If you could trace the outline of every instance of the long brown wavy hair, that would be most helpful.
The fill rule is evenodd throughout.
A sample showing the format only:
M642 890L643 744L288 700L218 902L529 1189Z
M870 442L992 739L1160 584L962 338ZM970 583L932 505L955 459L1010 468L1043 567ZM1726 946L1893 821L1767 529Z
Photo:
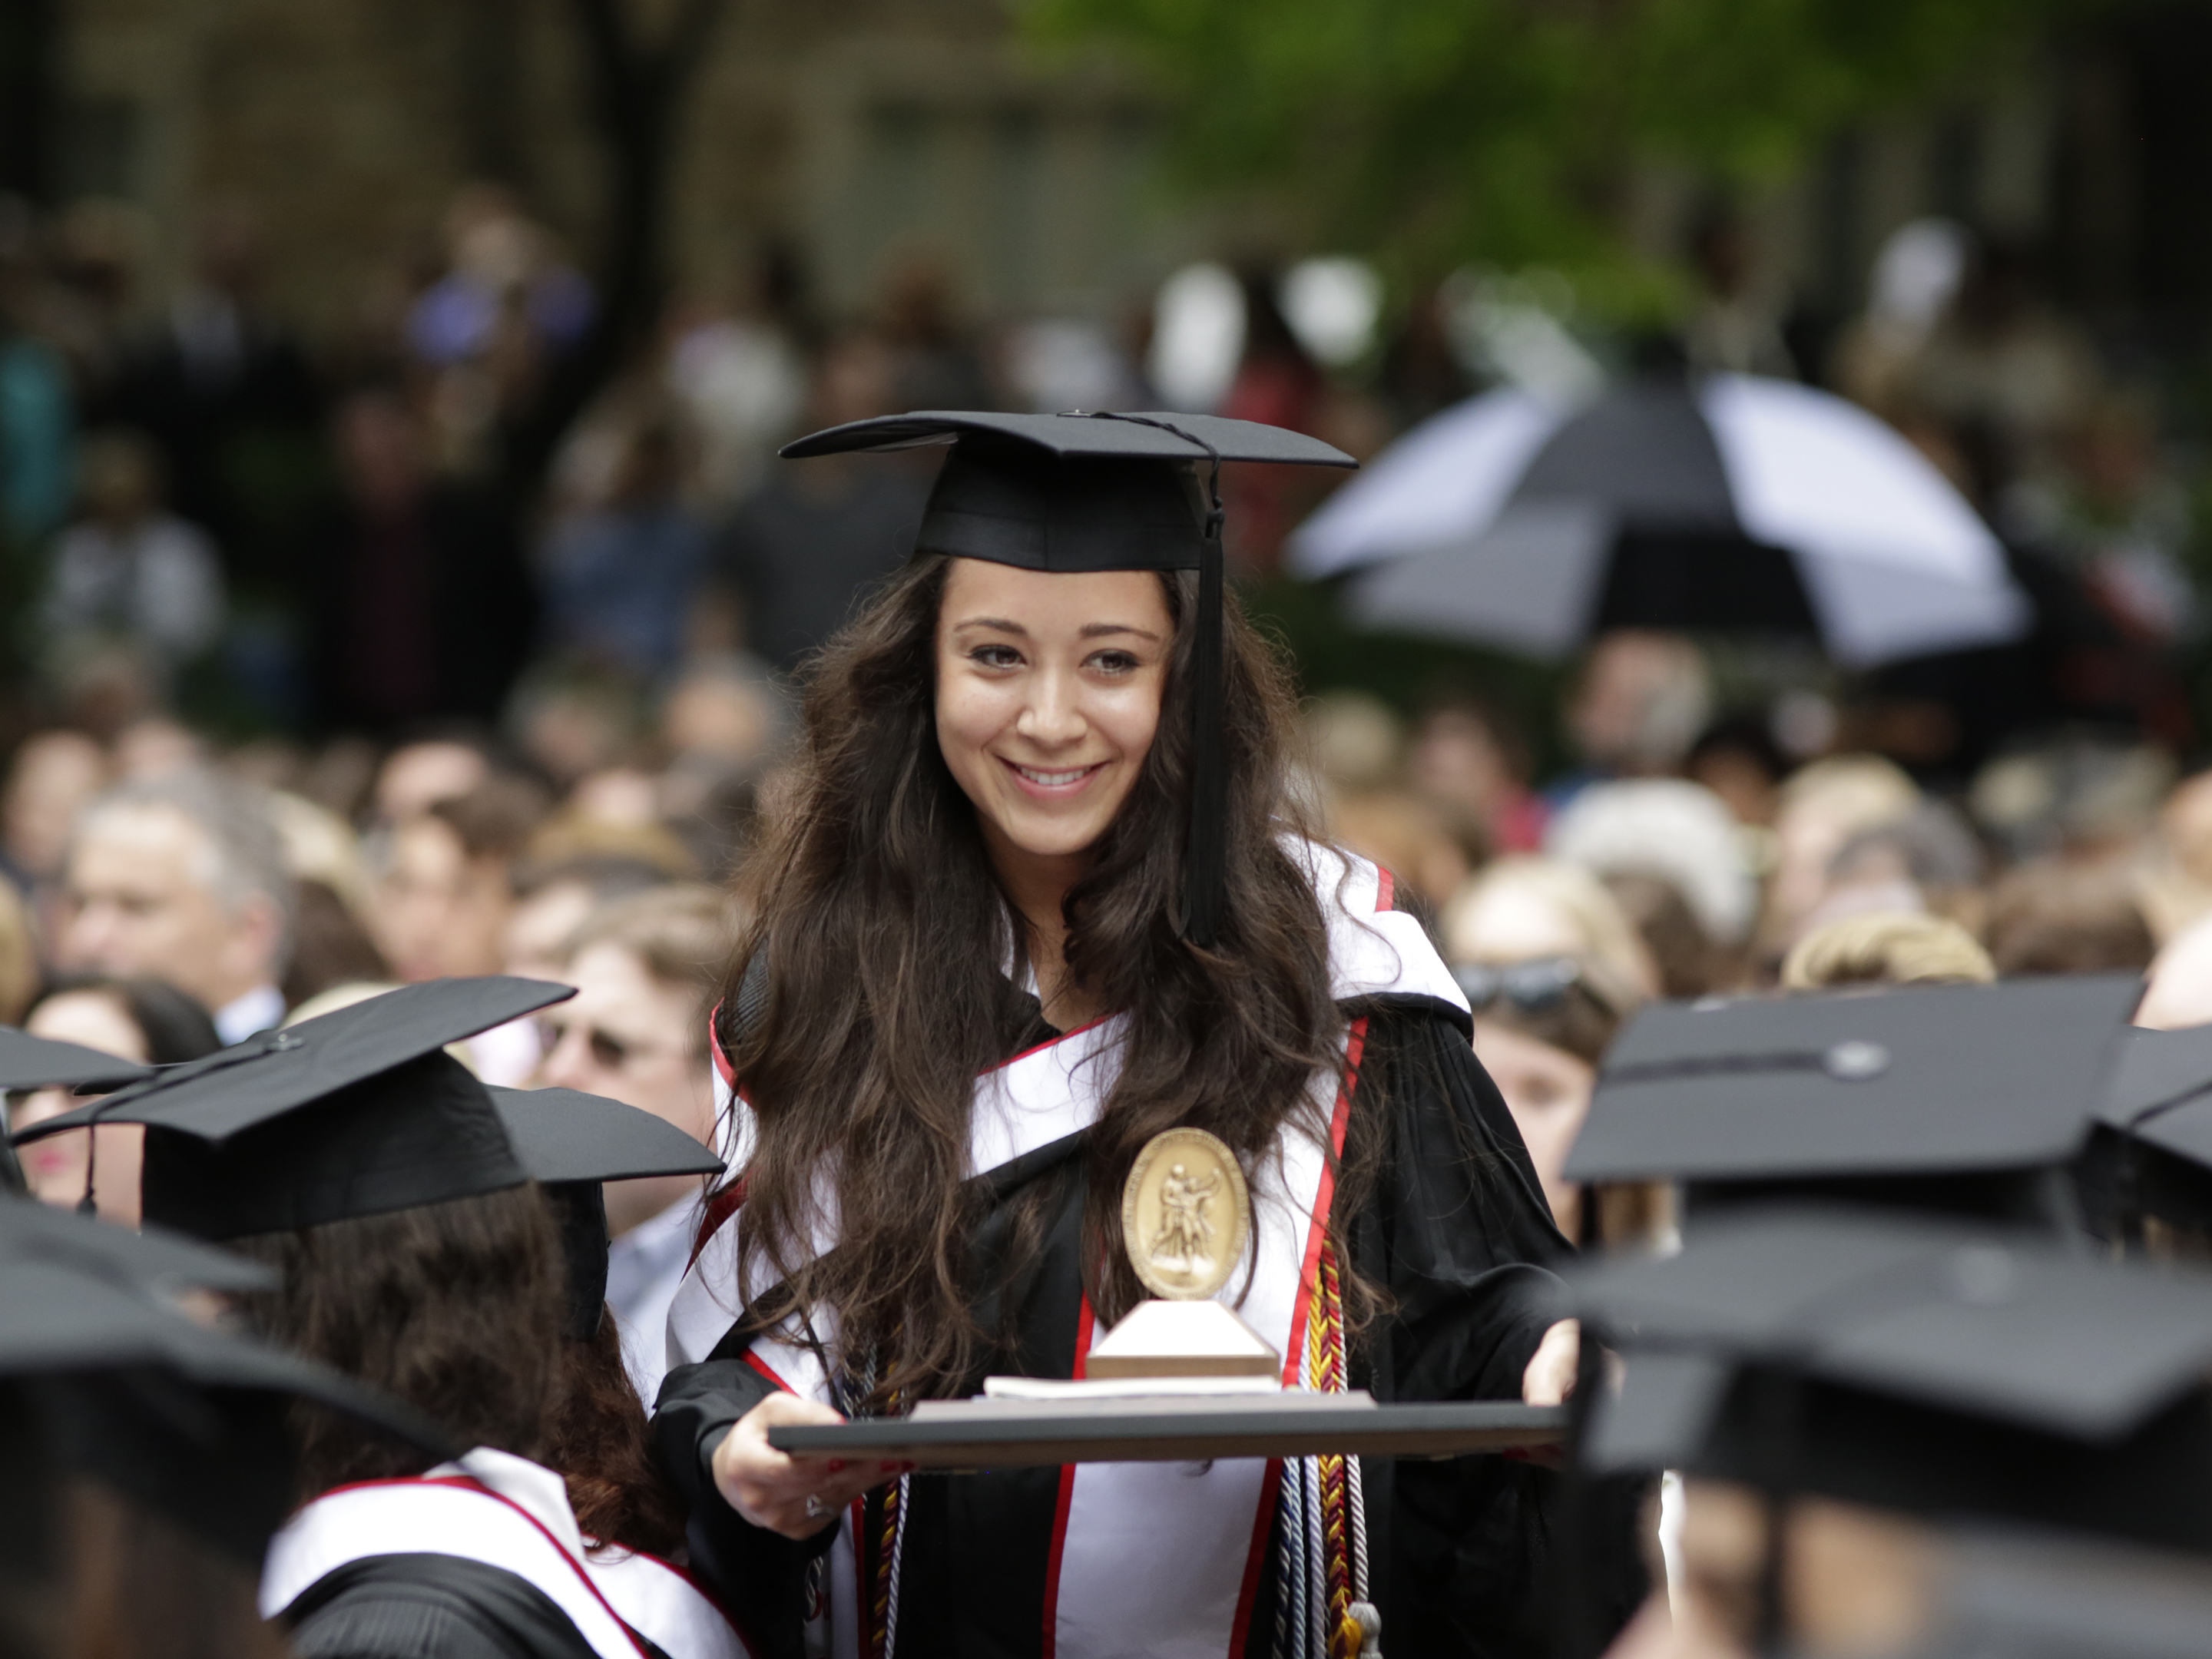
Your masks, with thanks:
M961 1389L980 1352L969 1241L982 1201L964 1189L975 1077L1006 1057L1032 1009L1016 994L1030 943L994 872L971 805L942 758L934 729L936 636L948 560L931 555L905 566L811 665L799 752L764 807L763 836L740 877L753 918L726 976L720 1034L758 1127L739 1219L739 1283L782 1282L799 1306L834 1308L847 1372L873 1380L877 1403ZM1310 826L1289 786L1296 705L1284 665L1229 601L1222 739L1228 824L1226 916L1217 948L1194 948L1179 935L1190 781L1189 710L1194 577L1161 576L1176 633L1155 738L1129 798L1065 902L1066 969L1099 1005L1128 1018L1118 1076L1085 1151L1086 1289L1100 1316L1115 1318L1142 1294L1121 1246L1119 1194L1139 1149L1164 1129L1188 1124L1214 1133L1252 1170L1294 1116L1320 1139L1327 1129L1307 1092L1317 1070L1340 1066L1343 1019L1331 997L1325 923L1309 877L1285 842ZM837 1248L816 1256L817 1182L834 1193Z

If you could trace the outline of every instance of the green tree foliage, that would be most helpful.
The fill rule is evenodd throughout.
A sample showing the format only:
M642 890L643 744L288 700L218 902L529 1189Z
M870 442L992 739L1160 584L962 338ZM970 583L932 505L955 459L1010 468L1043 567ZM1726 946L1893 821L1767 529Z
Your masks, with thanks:
M1022 0L1032 37L1059 46L1105 44L1147 70L1171 102L1176 170L1190 186L1267 191L1328 244L1380 253L1404 270L1435 272L1465 259L1602 267L1616 259L1623 185L1639 162L1671 161L1723 182L1747 183L1778 176L1842 125L1940 90L2039 41L2055 15L2094 0Z

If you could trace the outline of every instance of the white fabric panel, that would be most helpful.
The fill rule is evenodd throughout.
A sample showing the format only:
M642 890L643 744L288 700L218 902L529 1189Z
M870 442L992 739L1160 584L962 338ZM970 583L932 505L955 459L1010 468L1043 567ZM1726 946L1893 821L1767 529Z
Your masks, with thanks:
M1489 529L1532 458L1565 419L1565 413L1524 391L1509 389L1486 393L1451 407L1416 425L1336 492L1291 535L1285 546L1289 568L1297 574L1316 578L1375 561L1469 541Z
M434 1553L472 1560L513 1573L540 1589L560 1608L600 1659L639 1659L642 1652L574 1556L522 1506L489 1491L429 1479L374 1483L341 1489L307 1504L272 1540L258 1593L262 1615L274 1619L326 1575L357 1559L392 1554ZM444 1465L456 1477L461 1469Z
M655 1557L611 1549L585 1557L585 1566L595 1586L618 1616L672 1659L749 1659L749 1651L728 1620L714 1603L680 1571Z
M2010 580L1998 541L1939 471L1893 428L1848 401L1795 383L1743 375L1714 375L1700 383L1698 401L1719 449L1742 527L1754 538L1796 553L1832 654L1846 663L1863 663L1938 648L2003 641L2026 630L2028 603Z
M1479 539L1395 560L1358 579L1349 598L1353 614L1361 623L1460 641L1474 639L1551 658L1579 649L1614 534L1615 520L1611 510L1595 502L1561 501L1524 503L1514 508Z

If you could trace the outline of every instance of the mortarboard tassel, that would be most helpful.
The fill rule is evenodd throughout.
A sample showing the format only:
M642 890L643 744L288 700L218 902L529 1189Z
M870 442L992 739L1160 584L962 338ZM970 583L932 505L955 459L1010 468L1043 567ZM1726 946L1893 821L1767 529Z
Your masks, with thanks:
M1216 460L1210 482L1212 497L1200 555L1199 592L1192 659L1192 737L1191 811L1187 852L1184 935L1191 944L1207 950L1217 945L1225 896L1225 792L1222 769L1224 585L1223 512L1218 492L1218 464Z

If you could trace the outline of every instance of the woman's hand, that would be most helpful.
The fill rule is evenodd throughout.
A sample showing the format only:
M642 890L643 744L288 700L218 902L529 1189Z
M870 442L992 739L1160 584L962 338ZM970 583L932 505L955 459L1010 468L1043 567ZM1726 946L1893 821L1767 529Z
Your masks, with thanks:
M1578 1371L1580 1326L1578 1320L1566 1319L1549 1326L1522 1374L1522 1399L1531 1406L1557 1406L1564 1403L1575 1391Z
M834 1524L846 1506L872 1487L910 1469L913 1465L875 1459L862 1462L787 1455L770 1446L766 1435L773 1425L838 1424L846 1419L830 1407L784 1392L769 1395L734 1424L712 1456L714 1484L726 1502L747 1522L794 1540L806 1540Z

